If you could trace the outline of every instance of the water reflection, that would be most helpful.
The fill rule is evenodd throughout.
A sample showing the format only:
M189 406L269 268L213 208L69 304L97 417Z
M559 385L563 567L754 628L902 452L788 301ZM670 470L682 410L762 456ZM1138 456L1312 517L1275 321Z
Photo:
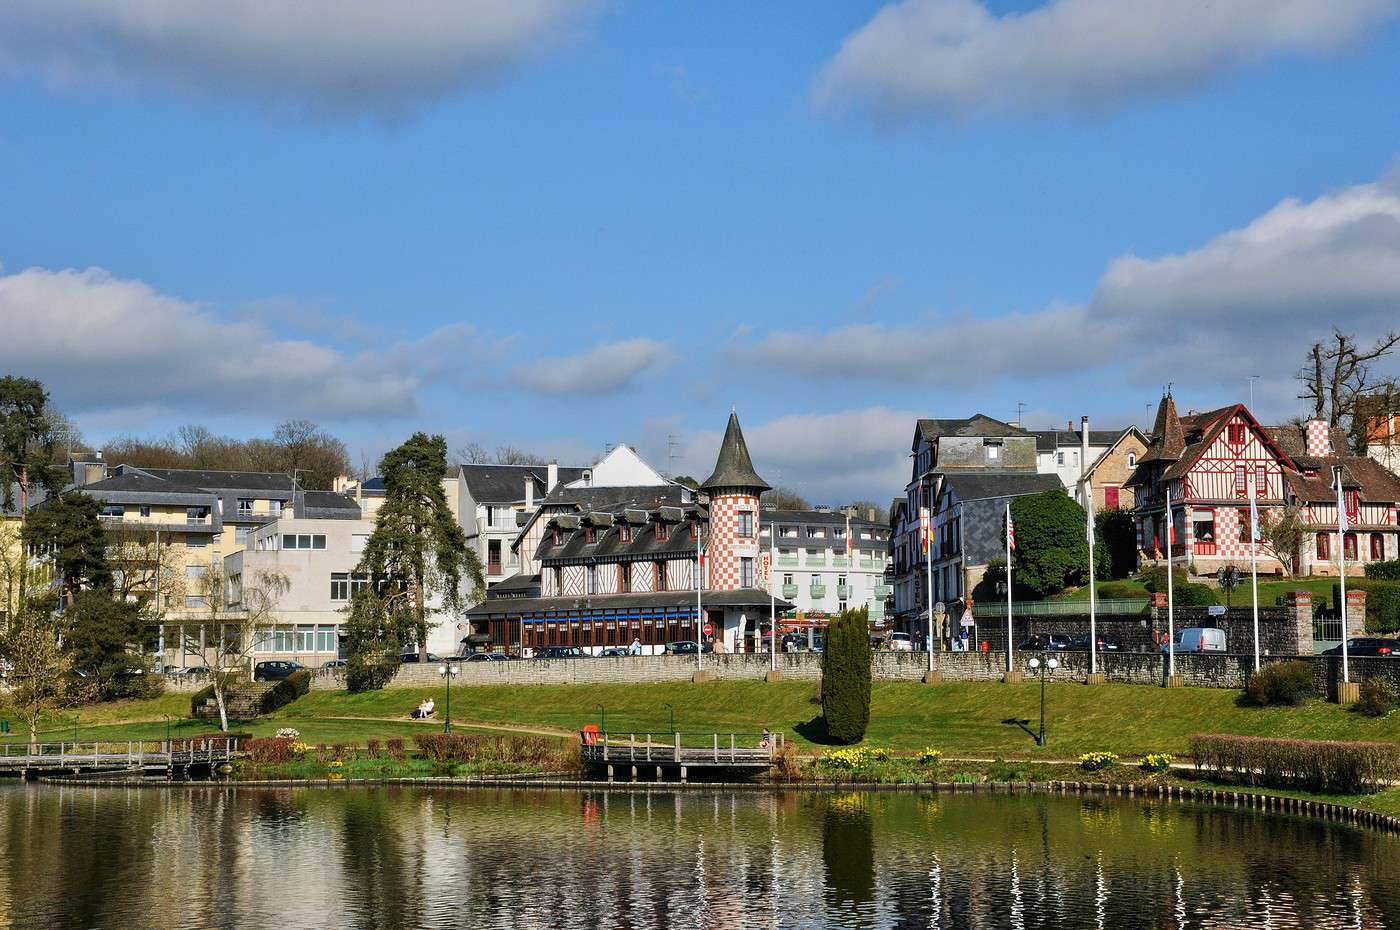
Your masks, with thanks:
M543 927L1202 928L1242 927L1311 928L1400 926L1400 907L1393 892L1400 873L1396 839L1319 821L1292 821L1255 812L1101 799L960 795L765 793L589 794L521 791L180 789L150 790L5 785L0 794L0 928L99 927Z

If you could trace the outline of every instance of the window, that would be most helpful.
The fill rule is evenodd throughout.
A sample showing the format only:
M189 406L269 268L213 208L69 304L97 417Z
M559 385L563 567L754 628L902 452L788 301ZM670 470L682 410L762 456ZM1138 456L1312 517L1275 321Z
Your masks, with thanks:
M1247 468L1243 465L1237 465L1235 468L1235 493L1237 497L1247 497Z
M148 518L151 516L151 505L139 505L139 514L141 517Z
M586 593L590 595L598 593L598 586L597 565L588 565L586 571L586 583L587 581Z
M283 534L282 549L326 550L326 536L321 534Z
M351 538L350 547L350 552L362 552L366 549L369 538L369 534L352 534Z
M186 568L186 578L190 581L198 581L203 579L207 576L208 570L208 566L198 565L188 565Z
M269 500L269 514L275 517L280 516L285 503L280 500Z
M190 534L185 537L186 548L206 548L209 544L209 538L205 536Z
M1059 467L1065 465L1065 452L1056 452L1056 463Z
M206 597L198 595L187 595L184 600L185 609L192 610L199 610L207 608L208 602Z
M1370 553L1370 559L1373 561L1381 561L1385 559L1384 548L1384 536L1380 533L1371 533L1369 545Z
M666 563L663 561L659 561L654 564L654 590L660 592L667 591L667 586Z
M236 605L241 604L242 594L242 577L241 573L231 573L226 580L226 589L225 594L226 600L229 605Z
M254 508L254 503L253 499L241 498L237 500L237 510L239 515L243 516L252 515Z
M664 521L658 520L655 526L655 534L657 541L664 541L668 539L669 530Z
M1358 553L1358 544L1356 534L1348 532L1344 538L1344 555L1347 560L1356 561Z
M1241 423L1233 423L1228 425L1227 430L1227 442L1231 445L1243 445L1245 441L1246 431L1245 425Z
M316 647L315 651L325 653L335 653L339 651L338 635L337 628L333 625L317 625L316 630Z
M1137 463L1137 456L1136 452L1129 452L1127 456L1127 463L1129 467L1135 467Z
M780 528L779 534L783 538L798 538L799 534L798 528L795 526L784 526Z
M631 567L630 563L619 563L618 568L618 589L619 593L630 593L632 589L631 586Z
M740 558L740 587L750 588L755 587L754 559L748 557Z
M846 587L848 582L847 581L847 576L844 574L840 574L837 579L837 583L838 587Z
M1267 466L1263 464L1257 464L1255 470L1254 486L1255 490L1255 496L1258 498L1263 498L1267 496L1268 486Z
M560 545L561 539L561 534L559 528L553 528L551 531L551 543L554 547Z
M807 538L825 538L825 529L820 527L807 527Z
M187 522L202 523L208 519L209 513L209 508L205 507L186 507L187 512L186 516Z
M594 544L596 541L596 529L591 524L585 528L585 544Z
M315 625L299 625L295 627L295 634L294 643L296 652L310 652L314 651L315 645Z
M332 601L347 601L350 597L350 584L349 573L340 572L342 573L331 573L330 580L330 584L331 592L330 597Z
M625 543L630 543L632 540L632 527L626 523L622 523L619 527L619 541Z
M1238 537L1239 542L1244 543L1252 542L1252 531L1250 515L1250 510L1241 508L1237 513Z
M750 511L738 511L736 515L737 523L736 531L739 538L746 539L753 537L753 513Z
M689 562L691 568L690 577L690 587L693 589L700 587L700 576L698 560L692 559Z
M251 536L253 528L245 526L239 526L235 528L235 540L236 544L246 546Z
M1331 533L1316 533L1316 558L1321 561L1331 561L1330 545Z
M791 573L785 573L783 576L783 583L786 587L794 584L794 575Z
M120 518L124 517L125 509L123 505L115 504L109 504L102 507L100 513L101 517L114 518Z
M564 589L563 574L563 570L560 566L553 569L553 582L555 595L561 595Z
M999 461L1002 444L1001 440L985 439L984 444L987 459L991 461Z
M501 561L502 541L498 539L488 540L487 565L487 569L490 574L501 574Z

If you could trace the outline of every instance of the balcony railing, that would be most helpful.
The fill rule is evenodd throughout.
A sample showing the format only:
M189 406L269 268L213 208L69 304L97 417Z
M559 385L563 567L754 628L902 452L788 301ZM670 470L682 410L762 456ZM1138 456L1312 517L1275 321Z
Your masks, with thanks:
M806 564L809 565L825 566L827 562L826 554L823 552L818 554L813 554L809 553L806 557Z
M838 599L848 599L850 594L850 589L849 585L838 585L836 589Z
M792 598L797 596L799 587L797 584L784 584L781 589L783 598Z
M824 598L826 594L826 586L823 584L814 584L809 587L810 596L817 599Z
M892 593L892 587L887 584L878 584L874 586L874 595L878 598L887 598Z
M834 567L843 568L850 567L851 560L847 557L843 555L836 555L833 559L832 563Z
M776 564L780 567L797 567L799 564L799 559L795 556L783 556L778 556Z

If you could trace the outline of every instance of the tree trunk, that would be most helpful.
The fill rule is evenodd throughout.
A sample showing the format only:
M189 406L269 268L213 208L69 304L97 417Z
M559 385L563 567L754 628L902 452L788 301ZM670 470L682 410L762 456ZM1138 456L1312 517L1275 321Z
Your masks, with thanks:
M22 608L25 603L27 591L28 558L27 545L22 537L27 514L27 469L22 468L19 481L20 499L20 514L21 536L19 548L19 572L17 609Z
M414 593L416 625L417 629L419 659L420 663L426 663L428 659L428 651L426 642L427 636L424 590L424 583L421 577L415 580Z
M224 695L224 687L220 681L220 677L217 672L214 677L215 681L214 687L216 703L219 711L220 727L221 732L227 733L229 730L226 703Z

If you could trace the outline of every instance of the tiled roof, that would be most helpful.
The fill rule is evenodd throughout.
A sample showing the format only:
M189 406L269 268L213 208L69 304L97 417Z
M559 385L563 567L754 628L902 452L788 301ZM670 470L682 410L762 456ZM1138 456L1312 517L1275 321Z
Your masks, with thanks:
M1180 458L1185 447L1185 435L1182 421L1177 413L1174 400L1169 393L1160 401L1149 446L1140 460L1141 464L1156 461L1175 461Z
M699 486L706 491L729 488L753 489L760 491L769 490L770 486L755 471L735 412L731 412L713 473Z
M945 475L941 488L953 490L959 500L966 501L1028 495L1050 490L1063 490L1063 485L1057 475L1041 474L993 473L988 474L959 473Z
M291 477L283 473L155 468L140 468L139 471L170 482L210 490L282 491L289 493L293 490L294 484Z
M923 418L918 420L916 428L918 436L930 441L941 436L976 437L1013 437L1030 435L1027 430L979 413L967 418L951 419Z
M1079 448L1081 431L1076 430L1029 430L1036 438L1037 452L1050 452L1058 449ZM1089 434L1089 443L1091 447L1110 447L1128 430L1098 430L1090 429Z
M1342 481L1344 489L1358 489L1360 500L1369 503L1400 503L1400 479L1375 460L1361 456L1335 456L1324 458L1299 457L1298 466L1318 472L1316 478L1292 473L1285 473L1289 491L1301 501L1307 503L1326 503L1336 501L1336 491L1333 484L1332 468L1339 464L1343 467Z
M618 609L693 609L696 605L696 591L676 591L531 598L490 597L465 612L470 617L540 613L550 611L607 610ZM702 602L705 607L769 607L771 594L758 588L742 588L733 590L703 591ZM795 606L777 597L775 607L780 611L791 610Z

